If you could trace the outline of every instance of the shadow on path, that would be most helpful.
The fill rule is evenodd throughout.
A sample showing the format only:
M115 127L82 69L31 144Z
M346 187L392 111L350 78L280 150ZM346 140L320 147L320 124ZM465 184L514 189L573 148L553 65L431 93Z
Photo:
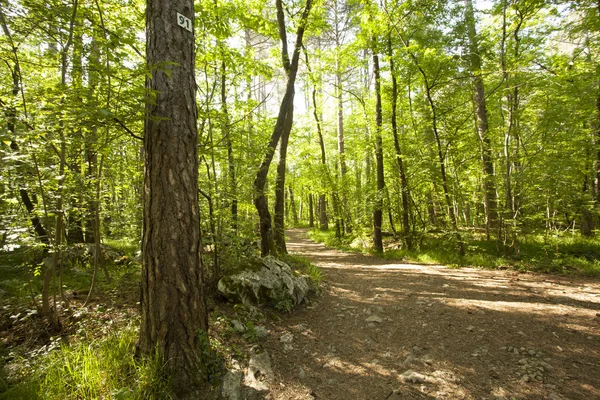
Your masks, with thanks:
M523 399L600 399L600 283L596 280L473 269L449 269L439 266L395 263L373 257L333 250L309 240L304 230L288 230L288 250L309 259L322 268L325 279L324 294L310 306L305 306L271 327L271 333L265 345L271 355L277 380L268 398L277 399L497 399L513 397ZM422 382L408 382L401 377L408 369L422 374ZM285 331L295 335L291 345L284 346L279 339Z

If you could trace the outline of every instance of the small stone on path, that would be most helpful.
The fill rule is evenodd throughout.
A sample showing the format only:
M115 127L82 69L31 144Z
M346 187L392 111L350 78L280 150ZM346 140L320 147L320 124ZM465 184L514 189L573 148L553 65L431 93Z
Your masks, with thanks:
M290 343L292 342L294 338L293 334L286 332L280 336L280 342L285 343Z
M367 322L371 322L382 323L383 321L383 319L382 318L375 315L372 315L365 320Z
M406 371L400 375L400 378L403 382L408 383L422 383L426 382L427 378L427 376L412 370L408 370Z

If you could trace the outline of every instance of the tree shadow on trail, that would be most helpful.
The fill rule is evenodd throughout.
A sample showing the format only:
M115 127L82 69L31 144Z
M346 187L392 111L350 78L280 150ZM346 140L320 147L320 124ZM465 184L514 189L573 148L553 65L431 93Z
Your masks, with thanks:
M301 309L273 327L266 345L273 357L273 363L281 384L292 386L323 399L385 399L396 389L392 399L422 399L433 398L456 399L508 398L545 399L552 393L571 399L600 398L600 303L600 286L597 281L499 271L487 271L400 264L365 256L332 251L300 237L292 237L288 247L322 267L327 281L325 292L315 305ZM403 382L400 375L409 369L422 373L428 379L419 383ZM285 331L294 333L293 349L284 350L278 336ZM274 398L284 398L285 389L274 391ZM380 318L382 322L367 322L372 315Z

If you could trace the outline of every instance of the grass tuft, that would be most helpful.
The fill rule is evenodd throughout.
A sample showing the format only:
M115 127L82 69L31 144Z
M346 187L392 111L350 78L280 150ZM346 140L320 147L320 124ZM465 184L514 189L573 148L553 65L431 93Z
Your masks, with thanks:
M63 345L59 350L50 352L36 361L32 371L23 382L11 387L0 395L1 400L18 399L46 399L51 400L105 398L116 399L172 399L169 380L164 371L164 362L157 356L137 360L134 356L138 330L130 326L100 341L80 342L70 345Z

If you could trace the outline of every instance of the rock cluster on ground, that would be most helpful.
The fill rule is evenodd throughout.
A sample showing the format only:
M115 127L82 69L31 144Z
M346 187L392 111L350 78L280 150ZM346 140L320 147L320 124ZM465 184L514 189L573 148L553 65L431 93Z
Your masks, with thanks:
M263 399L270 391L269 384L274 381L274 375L269 354L267 352L256 347L251 352L247 368L243 369L237 364L232 365L225 375L222 381L221 392L221 397L225 400L254 400Z
M218 289L220 293L232 302L240 302L246 305L269 305L284 311L288 311L305 300L311 289L311 282L308 276L294 273L288 264L267 255L262 261L260 268L244 270L235 274L224 277L218 282Z

